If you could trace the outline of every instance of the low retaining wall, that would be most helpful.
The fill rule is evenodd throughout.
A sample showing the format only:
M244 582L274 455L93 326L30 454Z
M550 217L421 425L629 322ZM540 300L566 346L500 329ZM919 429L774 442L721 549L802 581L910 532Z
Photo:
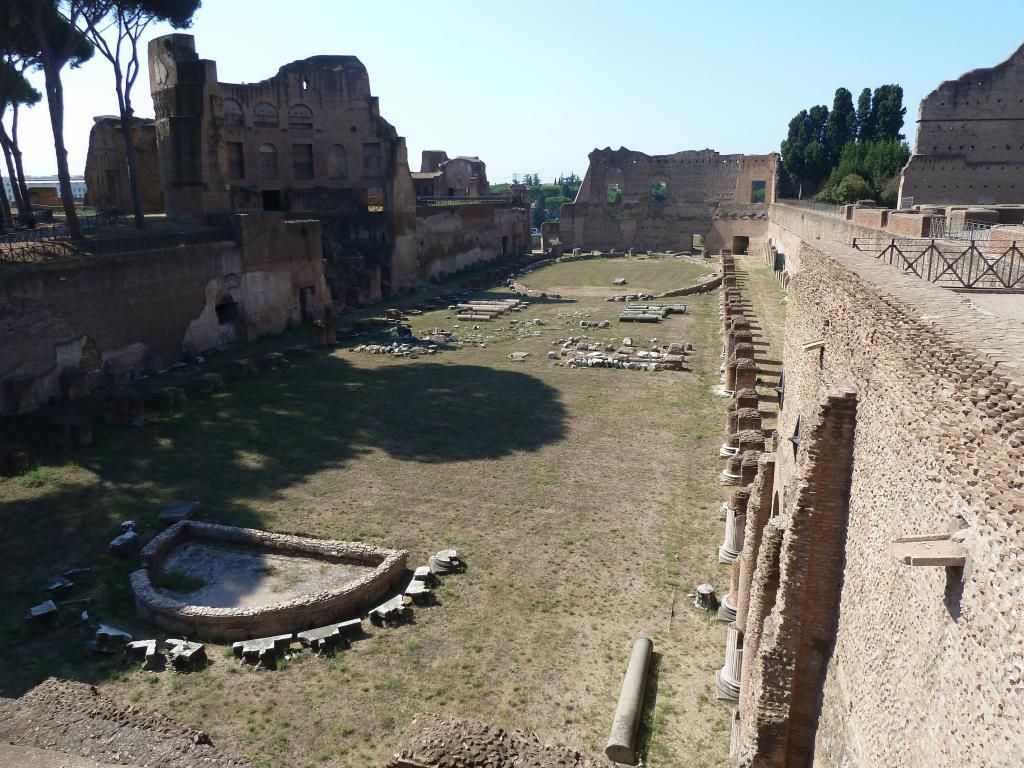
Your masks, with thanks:
M357 542L322 540L194 521L181 521L156 537L141 551L145 567L131 574L131 584L139 613L168 632L190 637L216 641L231 641L301 631L359 614L393 588L406 571L407 551L392 550ZM296 553L357 563L375 567L374 571L362 577L345 583L337 589L303 596L278 604L254 608L216 608L190 604L159 593L150 582L149 570L160 566L174 547L189 538L245 546L272 551Z

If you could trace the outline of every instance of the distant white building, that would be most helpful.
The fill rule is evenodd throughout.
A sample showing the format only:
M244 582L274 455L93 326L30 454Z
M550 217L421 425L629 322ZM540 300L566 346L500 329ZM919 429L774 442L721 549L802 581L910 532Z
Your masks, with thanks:
M71 185L73 198L76 203L83 203L86 192L86 185L84 176L79 175L71 177ZM26 179L26 184L30 190L35 187L49 188L57 188L59 183L56 175L44 177L32 177ZM4 175L3 184L8 200L13 202L13 191L10 178Z

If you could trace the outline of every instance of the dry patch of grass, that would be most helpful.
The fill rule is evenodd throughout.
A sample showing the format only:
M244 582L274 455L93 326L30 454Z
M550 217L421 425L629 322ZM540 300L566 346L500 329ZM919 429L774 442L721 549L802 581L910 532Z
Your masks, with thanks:
M487 344L412 362L340 351L318 355L191 405L182 415L149 418L140 429L98 429L96 446L74 453L76 464L55 458L32 475L0 483L5 532L0 548L14 581L1 597L3 630L17 642L3 649L4 695L14 695L49 673L97 681L112 696L156 708L208 731L218 746L252 756L261 765L381 765L415 711L436 711L536 731L543 740L596 754L603 747L632 641L639 633L653 637L660 660L644 743L651 763L714 766L728 749L728 707L713 700L713 674L723 661L725 627L689 606L686 591L707 580L724 593L729 573L715 557L722 534L717 449L724 423L724 402L712 394L719 366L717 295L687 297L688 313L645 328L613 322L601 340L629 335L695 343L690 373L555 368L545 357L557 339L580 333L578 311L599 320L617 317L617 306L603 301L612 277L626 276L629 290L662 291L691 283L709 269L673 261L603 260L554 265L526 276L530 287L561 286L562 301L535 302L527 311L480 327L484 333L513 319L541 319L540 336L497 335ZM415 611L415 624L377 631L330 660L300 655L272 674L244 669L215 646L209 669L194 675L153 674L89 658L77 630L67 627L51 638L23 626L22 611L41 599L38 585L60 569L81 563L101 565L91 612L144 637L154 632L135 617L127 589L128 568L103 553L121 518L134 518L151 534L161 506L179 497L202 500L201 519L408 548L414 565L442 547L455 544L470 562L467 574L445 578L436 607ZM442 310L414 318L415 329L453 326L451 313ZM508 361L513 349L532 353L523 364Z

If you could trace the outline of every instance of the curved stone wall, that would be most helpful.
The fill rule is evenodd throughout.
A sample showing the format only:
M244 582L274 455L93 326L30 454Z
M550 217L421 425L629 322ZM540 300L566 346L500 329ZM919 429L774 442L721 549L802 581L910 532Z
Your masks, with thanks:
M258 530L191 521L181 521L156 537L141 551L145 567L131 574L131 583L138 611L166 631L188 637L216 641L230 641L301 631L359 614L393 588L406 571L407 551L392 550L357 542L313 539ZM188 603L161 593L154 588L149 578L150 570L160 567L170 552L186 539L197 539L274 551L328 558L370 566L375 569L364 576L340 585L335 589L310 594L269 606L216 608Z

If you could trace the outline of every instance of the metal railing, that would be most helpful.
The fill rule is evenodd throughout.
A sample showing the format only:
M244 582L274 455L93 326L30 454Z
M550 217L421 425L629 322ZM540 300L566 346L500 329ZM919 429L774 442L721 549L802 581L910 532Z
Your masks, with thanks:
M964 220L962 224L955 225L947 217L934 216L930 217L929 232L930 237L988 244L992 228L997 224L970 220Z
M845 215L844 206L821 202L812 200L794 199L780 199L776 201L779 204L802 208L833 217L844 219Z
M1024 244L1014 241L999 253L984 253L974 240L961 248L957 243L932 239L900 238L857 238L852 239L852 248L872 254L878 259L898 268L906 274L912 274L925 281L953 288L1000 290L1024 289Z
M98 238L73 241L69 239L49 238L37 241L0 242L0 262L26 263L62 259L77 258L159 250L189 245L231 241L235 240L234 228L229 226L187 232L167 233L152 233L116 238Z
M513 197L505 195L485 195L474 197L457 197L435 196L417 196L416 201L417 205L426 206L453 206L509 203L513 202Z

